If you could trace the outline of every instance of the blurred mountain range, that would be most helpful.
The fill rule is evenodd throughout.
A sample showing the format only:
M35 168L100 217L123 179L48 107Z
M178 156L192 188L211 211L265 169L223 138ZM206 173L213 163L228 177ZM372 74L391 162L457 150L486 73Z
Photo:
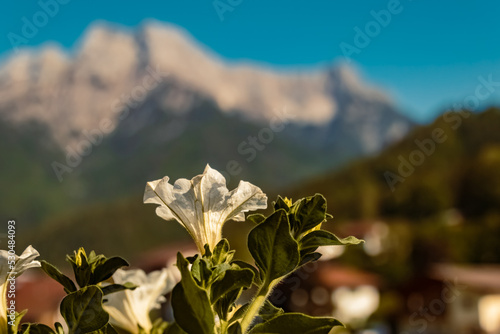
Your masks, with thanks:
M416 127L400 141L386 148L376 155L358 159L335 171L322 174L301 184L294 184L288 189L279 189L279 195L295 199L321 192L328 200L328 212L334 215L334 219L324 224L323 228L335 227L335 232L343 236L349 235L349 227L359 232L366 223L383 222L398 230L397 250L410 245L398 239L406 237L412 239L415 245L422 244L429 248L430 261L451 260L457 262L483 263L500 262L498 249L500 234L500 165L500 109L492 108L480 113L471 113L467 111L447 113L430 124ZM146 250L182 240L190 240L188 233L175 221L167 222L156 216L153 206L143 204L140 197L142 193L133 198L85 207L65 215L48 219L45 224L33 230L25 239L53 261L63 261L59 254L69 253L81 246L109 254L121 254L129 258ZM253 224L238 222L229 222L225 227L224 234L239 251L246 252L246 237ZM403 273L408 266L407 259L400 257L402 251L393 251L383 274L393 278ZM386 177L388 172L399 174L401 170L403 174L391 192L391 180ZM349 258L349 263L356 263L361 267L371 266L368 258L355 259ZM425 158L421 165L412 165L417 151ZM270 202L275 200L277 193L264 187ZM436 129L442 134L439 142L431 142ZM422 254L416 254L416 260L427 261ZM63 241L56 244L52 241L54 237Z
M199 44L179 28L151 21L135 31L127 31L101 22L91 27L79 45L70 53L50 44L36 51L24 50L7 58L0 67L0 141L2 188L14 191L0 205L0 211L36 223L49 216L67 211L79 205L134 196L140 200L145 182L168 174L171 178L190 177L201 172L207 162L225 173L231 184L242 178L269 189L277 189L337 167L354 158L377 152L404 136L414 123L401 114L385 94L363 83L352 69L341 65L314 70L280 71L253 64L226 62Z

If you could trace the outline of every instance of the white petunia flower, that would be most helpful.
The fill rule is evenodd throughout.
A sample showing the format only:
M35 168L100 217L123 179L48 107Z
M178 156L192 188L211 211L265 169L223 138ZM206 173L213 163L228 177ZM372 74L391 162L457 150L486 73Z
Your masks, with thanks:
M106 295L107 300L104 304L104 309L109 313L111 325L119 327L131 333L139 333L139 325L148 334L153 327L149 314L154 309L159 309L162 302L166 301L164 295L170 292L180 279L180 274L175 266L146 274L143 270L138 269L132 270L126 270L118 269L112 276L114 283L119 284L132 283L138 287L133 290L126 290Z
M37 250L30 245L24 251L21 256L13 255L14 259L9 254L7 250L0 250L0 294L1 292L0 301L0 332L7 332L7 293L10 282L9 280L19 276L25 271L30 268L39 267L41 266L40 262L33 260L40 255Z
M244 212L260 209L265 209L267 205L267 198L260 188L242 180L236 189L229 191L226 186L226 181L222 174L207 165L203 174L195 176L192 180L178 179L173 185L169 183L168 177L147 183L144 198L144 203L152 203L160 205L156 210L157 215L166 220L176 220L188 230L201 253L204 253L204 245L208 244L212 251L215 246L222 238L222 226L227 220L244 221L245 217Z

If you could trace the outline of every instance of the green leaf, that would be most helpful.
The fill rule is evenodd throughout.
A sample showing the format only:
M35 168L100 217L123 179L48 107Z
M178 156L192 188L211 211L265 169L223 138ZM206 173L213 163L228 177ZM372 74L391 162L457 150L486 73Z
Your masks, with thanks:
M41 267L44 272L49 276L59 283L64 287L64 291L68 294L72 292L75 292L77 289L73 281L68 277L61 273L61 271L51 264L44 260L41 261Z
M265 303L259 311L258 316L260 318L264 321L267 321L275 317L284 313L284 310L275 306L267 299L266 299Z
M229 312L240 295L242 290L243 289L233 289L222 296L214 303L213 308L219 317L219 319L226 321L228 316Z
M196 279L196 282L202 287L206 287L209 282L212 275L212 271L209 267L208 259L204 258L198 258L193 262L191 270L192 277Z
M24 310L20 312L15 312L15 317L14 322L11 326L10 323L7 327L7 333L10 334L16 334L18 331L18 329L23 317L25 316L28 311L26 308L25 310ZM12 321L11 315L8 315L8 320Z
M161 318L159 318L154 321L153 326L150 332L150 334L164 334L166 330L169 325L169 323L165 321Z
M83 248L81 248L72 256L67 255L67 259L71 264L73 268L75 279L79 286L82 288L88 285L90 281L92 273L91 268L88 263L86 254Z
M225 262L228 253L230 248L229 243L227 239L223 239L218 242L219 243L215 246L211 260L212 258L212 263L213 265L217 265L222 263Z
M278 195L277 199L273 204L275 212L276 211L280 210L278 209L283 209L287 212L289 212L290 208L290 207L284 200L280 195Z
M213 308L218 314L220 319L226 320L228 313L240 295L243 289L251 287L254 277L254 271L246 268L242 269L235 265L233 268L226 271L221 279L214 282L211 287L211 301L214 306Z
M106 325L109 320L109 316L107 312L105 312L102 306L103 293L99 287L95 286L88 286L69 294L62 300L60 307L60 311L68 326L70 334L90 333L99 329Z
M232 265L235 265L243 269L249 269L253 271L254 273L254 284L258 286L260 286L262 283L259 276L259 272L258 269L253 266L252 265L240 260L236 260L231 262Z
M174 323L169 324L164 334L187 334L178 324L174 322Z
M284 313L284 314L277 316L266 322L256 325L250 332L250 334L257 334L261 333L272 334L328 334L334 326L343 326L343 324L336 319L323 317L312 317L298 313Z
M106 259L101 263L95 267L92 279L91 284L97 284L106 280L110 278L114 274L117 269L124 267L129 266L127 261L120 257L111 257L113 258Z
M62 325L60 324L62 323L56 322L54 328L55 326L55 332L58 334L64 334L64 330Z
M209 284L211 284L217 280L222 279L226 271L231 269L233 268L230 263L222 263L212 268L212 274L209 281Z
M188 260L190 264L193 264L195 260L199 257L199 254L195 254L194 256L186 257L186 260Z
M284 310L273 305L269 300L270 299L266 299L264 303L260 309L259 309L258 313L254 318L252 322L252 326L256 326L258 324L266 322L275 317L284 313ZM234 318L235 320L239 318L235 318L237 312L239 317L240 313L242 317L243 315L241 310L239 309L231 319L231 323L232 322ZM244 305L245 307L248 305Z
M299 266L302 266L310 262L314 262L320 259L322 255L321 253L315 252L310 253L306 252L302 253L302 250L301 252L301 260Z
M294 235L298 236L304 232L308 231L325 221L326 217L326 213L327 205L326 200L323 195L319 194L315 194L314 196L304 198L300 202L295 212L294 216L295 220L298 224L296 234Z
M107 325L98 330L91 332L91 334L118 334L118 332L108 323Z
M107 259L104 255L100 254L101 255L96 255L95 251L92 250L87 258L87 260L91 269L92 274L93 273L97 267L103 264Z
M365 242L352 236L347 237L343 239L339 239L338 237L331 233L327 231L323 230L316 230L318 231L313 231L305 235L300 241L300 250L309 250L313 251L318 248L316 247L323 246L348 245L355 245Z
M248 247L257 265L261 272L261 278L265 278L264 282L270 284L273 280L286 275L294 270L297 266L299 262L299 258L298 243L291 237L287 213L281 208L266 219L266 220L251 230L248 237Z
M26 324L26 323L21 326L20 333L23 334L55 334L55 332L49 327L45 325L41 324Z
M254 274L253 270L247 269L231 269L226 271L223 278L213 283L211 287L211 300L212 304L216 302L220 298L224 295L233 290L237 290L243 288L248 288L252 285Z
M264 221L266 217L264 215L260 214L252 214L247 216L247 220L248 220L252 222L257 225L263 222Z
M284 313L284 310L275 306L267 298L252 321L252 327L258 324L263 323L275 317ZM238 320L243 317L249 305L250 304L245 304L239 309L235 312L229 323L231 323Z
M229 321L230 324L242 318L246 312L250 304L251 303L247 303L245 304L240 306L232 316Z
M90 252L88 257L84 249L80 248L79 250L74 252L74 255L67 255L67 261L71 263L75 276L76 281L81 288L90 285L95 285L108 279L112 276L117 269L128 265L127 261L119 257L106 258L104 255L96 255L94 251Z
M237 322L233 324L228 328L228 334L242 334L242 331L241 326L239 322Z
M212 256L212 252L211 252L209 244L208 243L204 245L204 252L203 257L208 258L210 258Z
M103 295L108 295L108 294L117 292L125 290L133 290L137 288L137 286L129 282L128 282L124 284L112 284L102 287L101 289L103 293Z
M206 291L197 285L188 268L189 262L183 257L181 253L177 253L177 266L181 273L182 279L174 288L172 294L172 305L175 319L177 323L182 329L188 333L195 333L204 334L213 333L215 324L214 319L214 315L211 310L211 305Z

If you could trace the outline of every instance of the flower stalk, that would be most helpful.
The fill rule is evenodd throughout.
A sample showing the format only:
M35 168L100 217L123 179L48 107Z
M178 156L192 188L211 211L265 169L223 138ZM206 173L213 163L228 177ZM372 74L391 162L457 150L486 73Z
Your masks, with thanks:
M264 304L269 295L277 284L278 284L281 279L277 279L268 284L263 284L259 290L257 294L250 304L241 321L242 333L246 333L247 330L256 316L257 316L260 310Z

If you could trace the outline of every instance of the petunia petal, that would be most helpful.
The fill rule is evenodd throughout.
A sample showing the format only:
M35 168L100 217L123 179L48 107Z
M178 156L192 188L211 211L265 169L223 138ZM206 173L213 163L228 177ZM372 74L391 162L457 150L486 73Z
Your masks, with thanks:
M28 269L42 266L41 265L40 262L34 259L40 255L38 251L30 245L23 252L20 256L15 255L15 264L13 269L10 269L10 266L8 266L9 253L5 250L0 250L0 281L3 282L7 279L7 275L11 272L16 273L16 277L20 275Z
M34 259L40 255L38 251L30 245L24 251L17 259L14 270L17 274L17 276L18 276L28 269L30 268L41 267L41 265L39 261L35 261Z
M40 267L41 265L39 261L33 260L40 255L37 250L30 245L24 251L20 256L15 255L15 264L13 269L11 270L9 263L9 253L5 250L0 250L0 332L6 332L7 328L7 314L6 310L7 304L7 279L10 272L15 273L16 277L20 275L29 268Z
M127 270L118 269L113 276L114 282L118 284L124 284L128 282L138 286L136 289L122 291L108 295L104 307L111 317L110 322L120 328L136 333L139 325L147 332L151 331L152 324L149 315L151 310L159 308L161 303L165 300L164 295L172 290L177 282L177 276L173 273L178 270L176 267L172 266L158 271L154 271L148 274L139 269Z
M229 193L226 197L226 208L223 212L227 215L226 220L232 219L235 220L244 220L244 216L240 213L267 208L267 197L260 188L241 180L238 187Z
M208 243L212 250L222 237L222 227L225 222L230 219L241 221L245 219L244 212L252 210L267 208L267 197L259 188L247 182L241 181L237 188L229 192L226 186L226 181L223 175L207 164L203 174L195 176L192 180L178 179L173 185L168 183L169 177L147 183L144 198L144 203L151 203L159 205L156 211L157 215L166 220L176 220L188 230L201 252L204 252L204 245Z

